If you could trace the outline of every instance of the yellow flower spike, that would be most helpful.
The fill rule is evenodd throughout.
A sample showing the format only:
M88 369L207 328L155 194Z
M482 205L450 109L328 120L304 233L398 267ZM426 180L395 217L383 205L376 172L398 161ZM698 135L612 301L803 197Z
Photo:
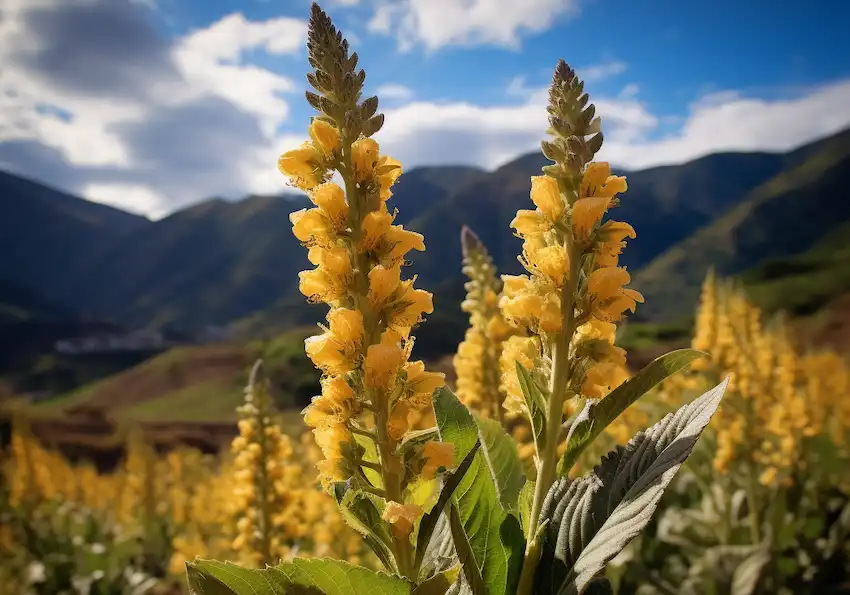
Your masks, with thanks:
M549 220L553 222L559 221L564 211L564 203L559 191L557 180L551 177L545 176L533 176L531 179L531 188L530 197L532 201Z
M374 174L374 170L379 158L379 147L377 142L371 138L364 138L354 142L352 146L352 160L354 169L355 177L358 181L366 181Z
M347 220L349 207L346 201L343 189L339 185L329 182L317 186L310 194L310 199L331 222L335 230L338 231L344 228Z
M326 121L316 118L311 123L308 130L309 135L313 142L314 146L322 151L325 155L329 155L339 150L340 146L340 134L336 127Z
M422 455L425 460L422 474L424 479L433 479L440 468L448 469L454 466L455 454L455 444L438 442L428 442L423 448Z

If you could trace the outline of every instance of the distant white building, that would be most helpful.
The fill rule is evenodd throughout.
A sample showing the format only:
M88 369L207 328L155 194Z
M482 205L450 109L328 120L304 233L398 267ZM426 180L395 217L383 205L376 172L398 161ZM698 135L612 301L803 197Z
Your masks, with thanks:
M54 346L55 350L60 353L73 354L122 351L138 351L159 349L168 346L162 332L140 329L121 335L115 335L107 334L56 341Z

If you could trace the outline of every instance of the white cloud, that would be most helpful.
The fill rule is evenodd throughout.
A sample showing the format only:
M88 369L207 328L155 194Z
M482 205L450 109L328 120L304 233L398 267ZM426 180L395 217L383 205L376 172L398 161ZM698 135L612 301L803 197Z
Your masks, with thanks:
M731 151L786 151L850 127L850 79L812 89L798 97L772 100L750 98L727 92L709 95L692 104L688 118L677 132L659 140L648 140L637 138L626 144L611 143L605 149L610 160L634 169L657 165L682 163L714 152Z
M692 104L690 115L680 123L676 132L658 139L653 137L662 122L669 122L668 116L656 116L638 99L636 87L627 87L617 98L601 97L591 98L602 118L606 141L599 157L625 168L636 169L665 164L681 163L718 151L784 151L850 127L850 81L842 81L812 90L794 98L773 100L746 98L734 93L712 94ZM547 126L546 89L528 89L521 79L515 79L507 88L526 99L520 103L484 107L464 102L439 103L418 101L386 111L386 124L377 137L388 152L401 159L407 165L462 163L494 168L526 152L536 150Z
M375 93L380 99L389 100L410 100L414 95L413 89L400 84L388 83L379 86Z
M81 194L85 198L92 201L128 210L155 218L165 214L164 208L167 204L164 197L147 187L141 185L92 183L84 187Z
M257 151L269 151L276 143L276 132L289 115L289 106L282 96L296 88L290 79L246 62L246 52L260 50L273 55L300 53L306 40L306 22L288 17L252 22L237 12L173 41L161 38L148 19L154 16L135 0L3 0L0 4L0 167L41 179L110 204L155 215L214 194L237 194L251 190L255 175L275 162L274 157L260 168L254 161ZM44 111L43 104L55 106L60 110ZM103 32L91 37L90 30Z
M611 61L594 65L581 69L577 69L577 75L583 80L587 82L595 82L619 75L626 71L626 64L621 61Z
M578 0L525 0L521 2L514 0L399 0L393 3L385 2L378 5L369 24L369 30L377 33L394 34L402 50L407 50L420 43L431 51L446 46L490 45L519 48L522 33L536 33L547 30L558 17L575 15L578 9Z

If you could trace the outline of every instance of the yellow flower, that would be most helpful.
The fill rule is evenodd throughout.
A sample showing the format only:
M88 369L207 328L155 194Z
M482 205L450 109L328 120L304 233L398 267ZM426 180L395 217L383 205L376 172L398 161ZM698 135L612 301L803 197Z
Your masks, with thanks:
M625 237L633 239L637 236L632 226L624 222L608 220L600 229L596 245L594 249L595 253L595 264L599 267L617 267L619 256L625 247Z
M424 251L425 249L423 236L416 232L405 230L400 225L396 226L394 225L387 230L384 237L384 242L388 247L388 251L385 257L386 262L394 264L401 260L411 250Z
M563 214L564 208L564 204L558 186L557 180L548 176L535 176L531 178L531 182L532 186L530 194L531 200L550 221L557 222Z
M320 170L322 155L316 147L309 142L302 144L299 148L286 152L279 158L278 167L281 172L290 178L291 183L304 190L309 190L317 185L321 176Z
M392 440L399 441L409 429L409 419L410 407L403 401L398 401L393 407L387 424L388 434Z
M574 237L579 244L587 243L590 239L594 226L599 223L611 204L611 198L607 197L588 197L578 199L572 207L571 214L571 220Z
M393 532L398 537L405 537L411 533L415 523L423 513L421 507L413 504L401 504L394 501L389 501L381 517L393 526Z
M428 442L423 448L422 454L425 459L425 463L422 474L424 479L433 479L440 468L448 469L454 466L455 454L455 444L438 442Z
M381 342L368 347L364 365L365 383L368 387L387 390L394 381L397 373L406 359L406 354L399 344L400 336L390 329L381 334Z
M313 119L309 127L308 132L315 146L327 155L331 154L340 148L340 134L336 127L326 121L319 119Z
M384 208L377 211L373 211L365 215L362 222L362 226L363 236L357 248L363 252L370 252L374 250L378 244L385 236L392 226L393 216L387 212L384 204Z
M396 331L403 337L407 337L412 327L421 320L423 314L429 314L433 312L433 297L431 293L424 290L413 288L413 280L406 280L400 284L399 296L396 301L399 307L389 315L388 326Z
M543 247L526 253L525 255L529 265L539 271L559 288L563 286L567 279L569 272L570 264L568 255L565 247L561 245L552 245Z
M427 372L423 361L414 361L403 364L406 375L405 393L407 396L407 400L415 409L421 409L430 406L434 391L445 385L445 376L443 373Z
M290 213L290 220L293 226L293 234L302 242L326 246L332 245L335 234L335 229L332 221L318 208L312 209L304 209Z
M372 176L379 157L379 147L377 142L370 138L363 138L354 142L352 146L352 161L355 172L355 178L359 181L364 181L368 179Z
M504 406L509 413L520 415L525 409L524 398L516 371L516 364L519 363L530 372L536 370L540 359L540 340L537 336L530 337L512 336L505 341L500 360L502 387L506 395Z
M348 287L352 280L352 270L348 251L342 246L336 246L329 248L314 246L308 252L308 258L312 264L317 265L317 269L299 272L299 289L302 294L314 301L323 301L327 303L333 303L345 295Z
M601 196L611 198L617 194L626 192L627 186L625 177L611 176L610 164L606 162L593 162L588 165L582 177L580 189L580 198L595 196Z
M399 161L389 156L384 155L379 158L376 167L379 173L380 199L385 202L392 196L391 187L398 179L402 173L402 166Z
M593 271L588 279L588 289L591 295L593 315L601 320L610 322L620 319L626 310L635 311L636 302L643 303L643 297L639 292L622 287L630 281L630 276L625 268L615 267L607 267Z
M389 267L378 265L368 272L369 287L368 299L373 308L381 308L387 302L398 287L400 283L400 268L398 265Z
M310 194L310 199L322 212L331 222L336 231L342 230L345 226L348 214L348 207L343 189L339 185L329 182L317 186Z
M537 210L519 210L517 214L510 224L510 227L514 229L522 236L529 236L547 231L552 228L552 222L543 215L543 213Z
M340 308L335 308L328 313L329 330L321 335L308 338L305 342L305 349L307 354L316 366L333 375L341 375L353 369L355 364L354 358L359 350L363 334L363 323L362 316L359 311Z

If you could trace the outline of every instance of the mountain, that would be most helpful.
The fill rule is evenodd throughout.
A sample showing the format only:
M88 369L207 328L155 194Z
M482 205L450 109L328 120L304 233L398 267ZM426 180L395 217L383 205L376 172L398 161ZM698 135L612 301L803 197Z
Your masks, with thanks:
M307 266L306 254L290 231L289 214L307 202L303 197L253 196L236 203L214 198L122 235L93 256L65 289L64 297L69 303L136 326L170 326L193 328L222 324L269 305L274 299L291 291L298 272Z
M8 173L0 172L0 279L33 289L46 299L56 302L64 302L61 290L70 280L79 264L88 262L92 255L103 246L126 233L146 227L151 222L145 218L61 192L39 183Z
M850 219L850 201L847 196L850 185L850 130L788 154L786 167L743 197L730 209L685 239L672 245L636 274L634 284L645 296L647 301L641 309L641 316L655 320L668 320L689 314L692 310L703 278L710 265L720 274L728 276L740 273L769 258L786 257L806 251L831 231Z
M289 213L308 204L304 196L252 196L238 202L211 199L154 222L100 205L96 205L12 176L1 175L0 207L12 215L0 222L0 247L5 248L0 277L31 288L44 298L79 312L133 326L162 326L187 330L236 322L234 329L245 336L266 335L316 320L323 309L307 305L297 291L297 272L308 267L306 252L290 233ZM621 262L634 273L636 286L646 292L648 302L639 313L651 319L688 313L707 263L717 258L720 273L741 272L768 257L789 255L805 250L835 222L847 220L848 201L844 199L850 131L785 154L757 153L718 153L680 165L626 172L629 188L612 217L630 222L638 233ZM463 294L459 234L464 223L473 228L489 248L501 273L518 272L519 240L510 233L509 224L518 209L530 207L529 178L548 162L535 152L515 160L490 173L471 167L414 167L401 177L389 206L399 209L397 222L424 234L427 250L410 256L420 286L433 291L438 312L420 332L433 336L418 345L425 351L455 342L466 321L458 306Z
M665 249L686 237L734 205L751 190L780 171L788 160L788 155L761 153L727 153L710 155L682 165L661 167L629 172L614 172L628 177L628 191L623 195L621 205L610 214L615 218L630 222L637 231L638 238L631 242L621 262L632 270L640 268ZM457 263L455 271L460 272L460 247L458 238L462 225L467 224L476 231L490 250L502 272L513 273L521 270L516 259L522 242L511 235L509 225L518 209L532 207L529 197L529 176L540 175L540 168L548 162L541 154L530 154L504 165L485 179L462 188L412 222L410 226L425 235L427 252L410 258L425 283L440 282L448 273L445 263Z

